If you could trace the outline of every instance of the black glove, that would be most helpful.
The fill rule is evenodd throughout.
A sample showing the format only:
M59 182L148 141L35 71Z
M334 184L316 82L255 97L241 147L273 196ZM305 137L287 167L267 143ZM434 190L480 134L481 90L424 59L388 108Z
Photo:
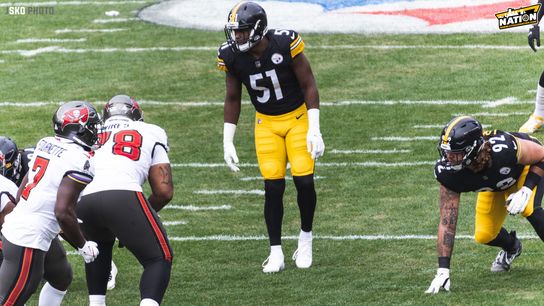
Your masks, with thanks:
M539 48L540 46L540 29L538 25L536 25L531 28L530 29L528 35L528 42L533 51L536 52L537 50L534 45L536 39L536 44Z

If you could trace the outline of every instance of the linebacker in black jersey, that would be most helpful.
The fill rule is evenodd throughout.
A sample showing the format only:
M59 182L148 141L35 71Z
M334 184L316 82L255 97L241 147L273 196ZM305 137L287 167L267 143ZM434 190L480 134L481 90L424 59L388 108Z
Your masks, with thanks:
M453 119L443 129L438 147L441 157L435 165L435 175L440 184L440 221L438 229L437 249L439 269L426 293L438 293L441 288L449 292L450 286L449 271L454 242L461 192L478 191L476 207L474 240L479 243L502 248L491 266L491 272L508 271L514 259L521 254L522 246L514 231L508 233L503 224L507 214L515 215L520 214L528 220L540 238L544 241L544 211L541 206L544 187L544 180L541 179L544 173L544 147L535 139L523 133L510 133L497 130L483 131L480 123L472 117L462 116Z
M238 171L238 158L234 147L233 140L241 108L241 84L245 85L256 111L255 128L255 142L259 168L264 179L265 191L265 200L264 213L271 248L270 255L263 264L263 273L278 272L284 268L284 256L281 247L281 230L283 214L283 195L285 188L286 161L291 163L291 171L298 195L297 199L301 220L301 230L298 242L298 247L293 256L298 268L309 268L312 263L312 226L316 203L316 196L314 184L314 161L324 153L324 145L319 126L319 96L316 84L309 62L303 53L304 43L299 34L291 30L267 30L267 16L262 7L252 2L240 2L230 11L225 29L227 42L222 45L218 52L217 65L219 69L226 72L226 94L224 106L224 159L231 170Z

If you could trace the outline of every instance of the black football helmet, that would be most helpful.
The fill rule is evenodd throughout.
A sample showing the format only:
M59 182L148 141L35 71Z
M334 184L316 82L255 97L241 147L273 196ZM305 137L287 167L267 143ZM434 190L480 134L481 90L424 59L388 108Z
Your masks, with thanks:
M229 13L227 22L225 26L225 35L228 43L235 52L246 52L259 42L263 38L267 31L267 18L266 13L261 6L253 2L246 2L242 1L232 8L232 9ZM248 40L242 43L237 43L235 35L235 30L250 30Z
M16 145L14 141L8 137L0 136L0 175L4 176L14 182L18 181L21 165L21 156Z
M134 121L143 121L143 112L141 108L137 102L132 98L126 95L116 95L109 100L106 104L103 111L103 119L104 121L108 119L113 116L123 116L130 119Z
M477 155L484 142L482 125L474 118L467 116L459 116L454 118L443 128L438 146L437 147L443 160L454 170L458 171L471 164ZM462 153L463 155L462 161L453 164L447 160L447 155L451 153Z
M90 103L82 101L72 101L64 104L59 107L53 116L53 128L57 136L69 139L82 146L85 150L90 151L97 141L98 136L97 136L101 123L101 119L99 114L94 107Z

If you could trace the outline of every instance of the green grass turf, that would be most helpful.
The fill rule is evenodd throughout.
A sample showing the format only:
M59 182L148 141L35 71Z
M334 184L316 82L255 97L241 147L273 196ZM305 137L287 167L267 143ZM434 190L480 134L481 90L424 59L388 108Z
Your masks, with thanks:
M297 270L289 258L296 246L295 240L284 240L287 269L278 275L263 275L259 266L269 253L267 240L231 241L172 241L175 257L170 285L163 305L392 305L452 304L457 305L540 304L543 298L540 275L544 272L543 245L539 240L525 240L523 254L509 273L497 275L488 271L497 249L477 245L470 239L457 240L452 261L452 293L428 296L423 293L432 280L436 266L435 240L343 240L315 239L314 266L307 270ZM115 24L93 24L92 20L104 17L104 11L117 8L123 17L132 17L142 4L57 6L54 15L34 16L0 16L0 50L30 50L53 45L80 49L199 46L211 48L203 51L114 52L110 53L45 53L26 58L17 54L0 54L0 102L66 101L81 98L99 105L114 94L127 93L141 100L195 102L222 102L224 93L224 75L215 69L216 49L224 39L223 32L178 29L137 21ZM542 68L542 52L534 54L528 47L522 50L464 49L376 49L363 47L370 45L502 45L525 46L526 35L504 32L493 35L322 35L301 33L307 45L306 52L316 76L322 101L335 102L350 100L380 101L391 100L497 100L512 96L520 101L530 101ZM316 170L318 203L313 232L322 236L375 235L435 235L438 221L438 186L434 179L431 165L398 167L318 166ZM365 105L322 106L321 125L327 149L321 163L379 162L431 162L437 158L435 142L426 140L406 142L375 141L372 137L399 136L438 136L441 128L421 129L414 125L446 124L455 114L496 113L523 113L504 117L480 116L482 123L506 130L517 130L533 109L531 103L522 103L487 108L477 105ZM203 206L230 205L230 210L188 212L184 210L166 209L160 213L164 221L184 220L187 224L166 227L170 237L203 237L217 235L250 237L266 235L263 217L263 197L259 195L205 195L194 193L200 190L262 190L261 180L242 181L243 177L260 176L257 167L244 167L240 173L230 173L226 167L212 168L174 167L175 196L171 204ZM143 104L146 121L161 125L169 135L172 163L222 163L222 106L199 107ZM0 107L0 134L10 135L22 147L34 145L38 139L52 133L50 121L55 105L35 107ZM108 305L136 305L139 299L138 284L142 269L126 249L116 249L114 259L120 271L116 289L108 293ZM255 164L252 106L244 104L235 142L241 162ZM85 305L87 301L82 259L71 255L70 259L75 271L74 281L64 301L64 305ZM300 226L293 183L287 181L283 234L296 237ZM474 194L463 195L458 227L458 234L471 235L474 224ZM61 44L49 43L14 43L19 38L78 38L88 38L85 42ZM371 149L406 149L409 153L383 154L330 154L334 150ZM124 28L129 30L115 33L77 33L55 34L55 29ZM505 226L530 235L533 231L524 219L509 217ZM360 48L320 49L324 46L354 45ZM37 305L36 293L27 305Z

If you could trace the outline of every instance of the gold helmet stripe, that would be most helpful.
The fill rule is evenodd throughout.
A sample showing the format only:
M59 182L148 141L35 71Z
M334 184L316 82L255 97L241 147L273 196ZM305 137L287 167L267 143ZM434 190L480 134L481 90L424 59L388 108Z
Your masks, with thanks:
M236 20L237 12L239 8L244 2L245 1L242 1L239 3L232 9L229 22L235 22Z
M449 138L449 134L453 128L457 123L463 119L470 118L469 116L461 116L457 118L447 127L446 131L442 140L443 142L443 144L447 144L447 139Z

